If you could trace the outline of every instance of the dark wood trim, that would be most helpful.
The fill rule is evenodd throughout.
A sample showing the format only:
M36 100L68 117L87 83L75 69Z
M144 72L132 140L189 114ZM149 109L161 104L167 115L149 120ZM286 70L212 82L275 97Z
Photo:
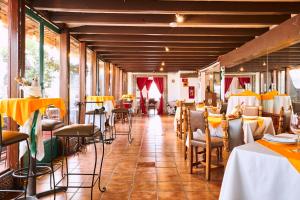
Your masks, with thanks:
M87 49L86 47L86 43L82 42L80 42L79 47L79 64L80 62L79 69L80 88L79 94L80 98L80 102L85 102L86 96L86 60L87 52L86 54ZM79 123L83 124L84 123L85 115L85 105L82 105L79 113L80 117Z
M97 93L97 78L99 78L99 67L97 61L97 54L94 50L92 53L92 95L96 95ZM98 70L97 69L98 67ZM97 73L98 72L98 75ZM98 82L99 84L99 81Z

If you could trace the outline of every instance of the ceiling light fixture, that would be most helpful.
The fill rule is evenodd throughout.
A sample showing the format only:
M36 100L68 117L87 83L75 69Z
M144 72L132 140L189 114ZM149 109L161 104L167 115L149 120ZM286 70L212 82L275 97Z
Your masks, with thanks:
M161 66L159 70L162 71L165 69L162 67Z
M241 66L239 70L242 72L244 71L244 68L242 67Z
M163 61L161 64L161 66L165 66L165 62Z
M168 26L173 27L177 27L177 23L176 22L172 22L168 24L170 25Z
M266 62L264 61L262 65L265 66L266 66Z
M167 47L165 47L165 51L168 52L171 50Z
M176 16L176 21L177 23L181 23L184 22L184 16L177 13L175 16Z

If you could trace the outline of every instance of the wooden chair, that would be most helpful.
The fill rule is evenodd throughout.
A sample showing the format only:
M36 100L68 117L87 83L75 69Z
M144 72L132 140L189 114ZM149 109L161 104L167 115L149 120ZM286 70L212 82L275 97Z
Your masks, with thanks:
M189 170L192 175L193 171L193 166L200 164L203 164L205 167L205 174L206 180L210 180L211 174L211 169L213 168L217 168L222 167L224 166L217 163L217 165L212 165L212 150L215 149L223 147L223 139L218 137L211 137L210 132L208 126L208 113L206 108L204 111L192 111L189 109L187 109L187 118L188 136L189 140L188 142L188 146L189 152L188 150L189 164ZM202 121L199 123L200 127L199 128L203 130L204 128L205 135L201 135L196 137L194 135L194 130L195 124L193 124L192 119L193 118ZM205 157L205 161L198 162L198 160L197 155L203 153L204 153ZM196 162L193 161L194 153L196 154ZM198 152L197 148L201 148L204 150L200 152Z
M156 99L150 98L148 101L148 114L151 109L154 110L154 114L155 116L155 112L157 108L157 101L154 100Z
M242 125L243 127L243 121L241 116L238 116L238 118L232 119L227 118L224 112L223 114L222 121L223 139L224 147L224 151L223 155L225 160L224 162L225 166L228 159L230 153L233 149L233 148L244 144L243 135L243 130Z
M250 116L262 116L262 107L260 106L245 106L242 112L243 112L243 115Z
M292 107L290 107L286 112L282 106L279 114L264 112L262 114L263 117L271 117L273 122L274 127L276 134L279 134L285 132L289 132L290 119L292 111Z
M182 101L178 101L177 104L177 109L180 109L179 120L176 121L176 133L177 137L183 138L182 137L182 133L183 117L183 113L182 111L183 103Z

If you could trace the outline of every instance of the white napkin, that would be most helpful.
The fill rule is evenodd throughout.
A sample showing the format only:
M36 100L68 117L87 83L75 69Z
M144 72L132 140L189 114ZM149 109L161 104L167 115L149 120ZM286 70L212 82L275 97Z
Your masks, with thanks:
M297 141L297 135L285 133L282 134L274 135L269 134L265 134L263 138L265 140L273 142L284 143L296 143Z
M222 114L209 113L209 116L214 117L222 117Z
M194 133L193 131L193 139L198 140L200 140L201 136L206 135L204 134L203 133L201 129L197 129Z

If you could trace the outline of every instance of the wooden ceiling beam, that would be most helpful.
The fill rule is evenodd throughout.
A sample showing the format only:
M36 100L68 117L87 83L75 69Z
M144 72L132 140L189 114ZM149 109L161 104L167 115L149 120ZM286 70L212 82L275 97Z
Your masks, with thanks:
M215 42L207 43L181 43L153 42L146 42L142 43L132 42L89 42L88 45L90 47L105 47L109 48L116 47L118 48L123 47L137 47L141 50L145 49L146 47L155 48L159 47L163 49L166 47L170 48L171 50L174 48L191 48L189 49L195 48L199 49L200 48L235 48L240 46L244 44L242 43L213 43Z
M140 43L149 42L153 43L157 42L174 43L243 43L250 40L254 38L255 37L245 36L135 36L129 35L125 36L121 35L98 35L92 34L94 35L90 35L84 34L86 35L78 35L77 37L80 41L89 42L95 41L96 42L129 42Z
M300 41L300 13L292 18L286 21L274 28L260 36L251 41L246 43L242 46L224 55L220 56L218 60L219 60L222 66L231 67L254 59L259 57L279 50L288 47L297 43Z
M174 15L168 15L138 14L131 14L127 15L123 14L87 13L73 13L60 12L56 13L51 13L51 20L56 23L65 23L73 26L76 25L89 25L112 26L120 26L147 27L170 27L170 23L175 21ZM261 28L268 27L275 24L278 24L290 18L290 14L282 15L218 15L215 14L211 15L186 15L184 23L177 23L177 27L201 27L222 28L226 27L245 28Z
M221 55L219 54L223 52L210 52L212 53L206 52L161 52L157 53L145 52L98 52L98 55L105 57L107 56L108 57L112 56L116 57L121 56L121 57L126 56L139 56L146 57L144 56L151 57L159 57L166 56L164 57L181 56L216 56Z
M198 2L171 2L147 0L132 0L128 1L120 0L107 1L87 0L84 1L80 0L64 1L66 0L47 0L39 1L33 1L33 6L39 10L48 10L58 12L77 12L100 13L127 13L134 14L138 13L161 14L174 14L178 13L185 14L234 14L238 13L249 14L259 14L296 13L300 13L300 7L298 2L287 2L289 3L281 2L219 2L217 3L212 1Z
M257 36L269 30L268 28L188 28L180 27L182 28L170 27L131 27L109 26L81 26L79 27L75 27L70 29L70 34L97 34L106 35L104 34L111 35L137 35L170 36Z
M165 53L165 48L163 47L93 47L92 49L100 54L103 53L119 53L117 52L124 53L135 53L139 52L144 53ZM199 52L205 52L209 53L214 52L219 53L228 52L234 48L222 48L218 47L214 48L211 47L205 48L206 47L192 48L185 47L187 48L181 47L182 48L177 48L173 47L175 48L170 48L170 52L190 52L194 53Z

